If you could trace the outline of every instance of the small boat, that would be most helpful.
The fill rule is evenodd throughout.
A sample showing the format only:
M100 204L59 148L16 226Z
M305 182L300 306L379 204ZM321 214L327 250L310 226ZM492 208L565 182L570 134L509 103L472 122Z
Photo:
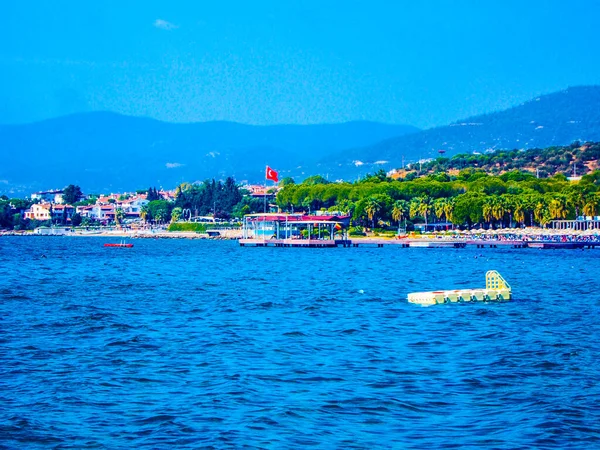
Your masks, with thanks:
M426 292L416 292L408 294L408 302L428 306L436 304L445 303L483 301L503 301L510 300L512 292L510 286L502 276L496 270L491 270L486 273L486 288L477 288L471 289L467 288L459 290L445 290Z
M106 243L105 242L104 247L108 247L127 248L132 248L133 246L133 244L129 243Z

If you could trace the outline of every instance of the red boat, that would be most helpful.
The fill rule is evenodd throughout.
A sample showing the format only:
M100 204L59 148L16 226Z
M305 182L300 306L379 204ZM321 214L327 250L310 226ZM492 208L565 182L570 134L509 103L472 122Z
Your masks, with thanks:
M133 244L129 243L130 244L122 243L106 243L105 242L104 247L114 247L125 248L129 248L133 247Z

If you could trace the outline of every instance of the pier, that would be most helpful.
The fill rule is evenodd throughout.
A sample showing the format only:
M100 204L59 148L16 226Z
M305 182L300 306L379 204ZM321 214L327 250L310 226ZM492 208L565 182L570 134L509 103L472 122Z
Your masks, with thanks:
M486 233L478 234L471 234L464 231L460 235L452 236L431 235L427 236L410 235L393 238L350 238L347 232L350 221L350 216L310 216L302 214L264 213L245 215L242 229L242 238L238 240L241 247L335 248L340 247L347 248L370 247L381 248L391 246L399 248L448 248L461 249L466 247L481 249L489 248L536 249L592 249L600 247L600 239L596 236L547 236L540 234L518 236L514 234L490 236Z
M286 247L309 248L328 248L345 247L349 248L368 247L380 248L384 247L413 248L452 248L459 249L468 247L482 249L486 248L539 249L589 249L600 248L600 242L570 242L524 241L499 241L455 240L415 240L404 239L400 240L382 239L342 239L330 240L308 239L261 239L248 238L238 240L241 247Z

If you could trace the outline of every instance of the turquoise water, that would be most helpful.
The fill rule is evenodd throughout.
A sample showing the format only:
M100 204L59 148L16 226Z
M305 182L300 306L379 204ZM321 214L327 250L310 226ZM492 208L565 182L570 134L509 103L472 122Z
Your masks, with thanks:
M600 250L338 248L328 249L240 248L232 241L135 240L133 249L103 248L103 238L2 237L0 249L0 448L399 448L600 448L600 295L598 289ZM445 305L423 308L404 301L410 291L483 286L485 270L498 269L513 287L515 302Z

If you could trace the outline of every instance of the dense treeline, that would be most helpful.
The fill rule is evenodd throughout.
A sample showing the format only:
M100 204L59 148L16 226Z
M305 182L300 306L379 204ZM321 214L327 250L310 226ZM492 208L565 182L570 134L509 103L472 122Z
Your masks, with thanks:
M238 185L232 177L228 177L223 183L214 179L205 181L199 184L184 183L177 187L175 202L170 202L163 199L157 199L153 197L149 203L143 207L141 214L142 219L147 222L162 223L168 221L174 222L181 219L187 219L191 217L212 215L216 218L227 219L234 217L241 217L245 214L262 211L264 206L262 201L251 197Z
M406 219L427 223L450 222L455 225L470 227L477 225L488 227L526 226L545 225L552 219L574 218L582 215L596 216L600 209L600 170L587 175L578 183L569 182L563 174L541 180L527 172L515 170L496 176L488 174L481 169L468 168L461 171L455 176L450 176L446 173L438 173L408 181L389 179L383 171L354 183L328 183L324 178L315 183L313 178L307 183L285 185L277 196L277 203L285 211L311 211L322 209L350 214L356 223L373 226L400 222Z

